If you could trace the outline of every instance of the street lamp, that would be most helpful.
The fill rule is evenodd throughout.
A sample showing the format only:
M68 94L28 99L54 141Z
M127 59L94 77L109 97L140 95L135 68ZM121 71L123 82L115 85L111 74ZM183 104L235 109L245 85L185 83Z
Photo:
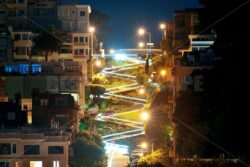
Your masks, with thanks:
M142 112L141 114L141 118L143 121L147 121L149 118L149 114L146 112Z
M100 60L96 60L95 65L98 67L102 66L101 65L101 61Z
M167 72L166 73L166 69L165 71L164 69L160 71L160 75L162 76L164 82L164 78Z
M140 147L144 149L147 149L148 148L148 144L146 142L142 142L144 143L141 143ZM151 143L151 152L152 154L154 150L153 146L153 143Z
M93 76L94 70L92 58L93 58L93 38L95 30L95 27L91 26L90 28L89 26L89 32L91 36L91 52L90 59L91 63L90 61L91 65L91 79L93 79Z
M140 146L144 149L146 149L148 146L146 142L143 142Z
M145 60L146 60L145 67L145 75L144 79L145 79L144 83L146 90L148 87L148 81L149 65L149 57L151 53L151 48L153 44L151 42L151 33L147 31L143 28L139 28L138 31L138 35L142 36L146 34L148 35L147 50L147 52ZM149 97L147 93L147 95L147 100Z
M151 43L151 33L147 31L143 28L139 28L138 30L138 34L141 36L145 35L143 34L148 34L149 36L149 42L148 40L149 44L148 43L149 47Z
M166 38L166 24L165 23L161 23L159 26L159 27L162 31L162 40L165 40Z
M143 42L139 42L138 45L139 48L144 48L145 44Z
M139 88L139 94L142 95L146 92L145 91L142 87L140 90Z

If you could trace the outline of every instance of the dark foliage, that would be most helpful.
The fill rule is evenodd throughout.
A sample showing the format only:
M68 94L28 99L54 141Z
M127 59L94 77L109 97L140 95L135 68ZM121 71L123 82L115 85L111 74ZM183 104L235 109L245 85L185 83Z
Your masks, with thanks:
M223 61L211 70L197 71L193 74L202 73L204 76L204 91L201 95L191 92L190 94L184 93L177 101L176 113L175 117L187 124L234 155L225 154L229 158L240 157L244 162L249 163L249 138L245 129L249 126L247 114L248 102L247 98L249 91L249 82L246 76L248 76L248 62L245 58L249 55L248 46L250 34L249 30L250 26L246 24L246 18L249 14L250 8L250 3L241 6L247 0L232 1L220 0L222 1L210 0L200 0L205 6L205 21L207 25L211 25L211 29L215 30L217 37L215 44L213 48L217 56L223 57ZM200 156L208 157L217 156L225 150L220 149L214 145L198 136L185 127L177 127L178 135L179 153L185 156L192 156L195 152ZM195 149L191 143L198 145ZM219 23L212 24L220 19Z

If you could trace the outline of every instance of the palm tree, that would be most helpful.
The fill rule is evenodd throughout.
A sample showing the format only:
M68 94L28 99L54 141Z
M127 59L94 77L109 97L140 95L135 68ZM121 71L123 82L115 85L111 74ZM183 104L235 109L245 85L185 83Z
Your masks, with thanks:
M45 61L48 61L48 57L49 53L50 53L54 52L59 51L62 41L62 38L61 40L60 35L61 33L53 27L51 28L47 28L49 29L44 30L37 35L33 40L35 44L35 47L38 51L38 53L45 53Z

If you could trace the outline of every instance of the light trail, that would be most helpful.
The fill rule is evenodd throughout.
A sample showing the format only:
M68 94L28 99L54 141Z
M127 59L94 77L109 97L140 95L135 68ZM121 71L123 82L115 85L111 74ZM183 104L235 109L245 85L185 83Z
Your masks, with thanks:
M124 115L129 113L141 111L143 108L140 109L134 110L133 110L125 112L114 114L112 115L113 117L121 115Z
M108 91L117 89L129 87L133 86L137 86L139 84L137 83L133 83L131 84L120 86L109 88L105 89Z
M111 137L116 136L127 134L135 132L142 131L144 130L144 128L140 128L138 129L132 130L118 133L107 135L103 136L103 139Z
M108 93L104 93L104 95L108 96L119 97L120 98L134 100L144 102L146 103L146 100L141 98L137 98L128 96L120 95Z
M132 101L123 99L119 98L121 99L110 97L112 96L106 96L108 97L104 96L100 96L100 98L106 99L110 99L114 100L119 101L129 102L134 104L145 105L145 102L141 102L137 101L136 103L136 101Z
M129 138L138 136L143 135L146 133L144 132L141 133L130 135L120 137L116 138L115 138L104 140L106 142L118 140L125 139L125 138Z

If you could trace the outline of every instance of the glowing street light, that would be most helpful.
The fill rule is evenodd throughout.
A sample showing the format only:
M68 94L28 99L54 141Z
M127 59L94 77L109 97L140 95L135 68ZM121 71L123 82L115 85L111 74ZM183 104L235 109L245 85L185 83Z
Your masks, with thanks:
M95 27L91 26L90 28L89 26L89 31L90 33L94 33L95 31Z
M165 23L161 23L159 26L159 27L162 31L162 40L166 39L166 24Z
M166 70L161 70L160 73L160 75L164 77L166 74Z
M145 92L146 91L142 88L140 89L139 90L139 94L143 95Z
M138 45L139 48L142 48L146 45L142 42L139 42Z
M146 29L140 28L138 29L138 33L140 36L145 34L146 31L144 30Z
M145 35L143 34L148 34L149 35L149 39L148 43L151 43L151 33L147 31L143 28L139 28L138 30L138 34L141 36Z
M91 53L90 57L91 65L91 71L92 69L91 74L91 79L93 79L94 72L94 68L93 65L94 67L92 59L93 57L93 42L94 44L93 40L94 42L93 38L95 31L95 27L91 26L90 26L88 30L91 36Z
M99 67L101 66L101 61L99 60L98 59L95 63L96 66Z
M148 146L146 142L143 142L140 146L144 149L146 149Z
M147 149L148 147L148 143L144 142L142 143L141 143L140 147L144 149ZM152 154L154 150L153 146L154 147L152 142L151 147L151 152Z
M159 27L160 27L160 29L164 30L166 27L167 26L163 23L161 23Z
M141 118L143 121L147 121L149 118L149 114L146 112L142 112L141 114Z
M163 80L164 82L164 78L167 73L166 70L165 71L164 69L160 71L160 76L161 74Z

